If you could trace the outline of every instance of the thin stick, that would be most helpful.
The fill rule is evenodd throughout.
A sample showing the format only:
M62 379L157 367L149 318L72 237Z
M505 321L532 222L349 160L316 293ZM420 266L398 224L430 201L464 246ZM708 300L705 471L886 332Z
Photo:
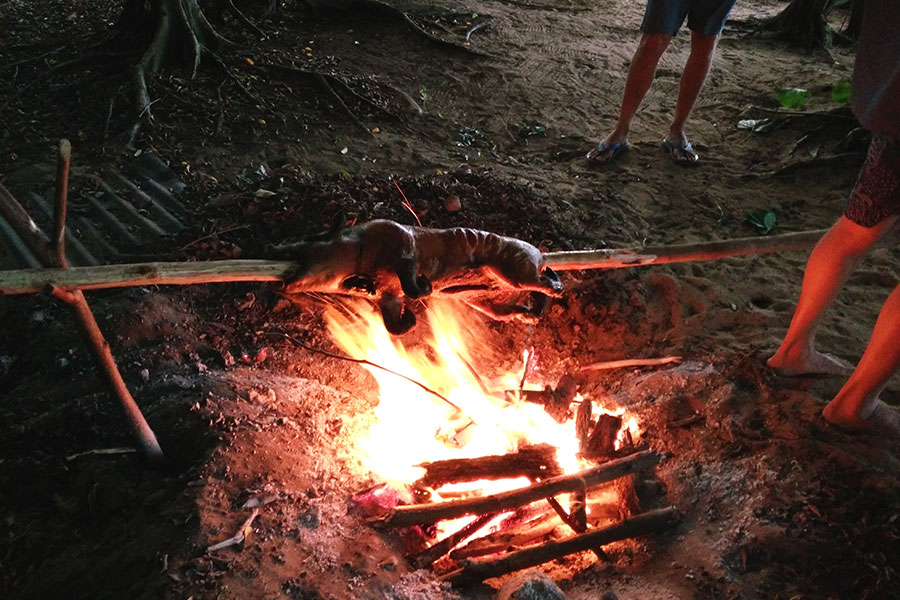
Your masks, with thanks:
M67 210L68 177L71 157L71 144L66 138L59 141L56 183L54 218L54 230L52 239L54 246L54 250L59 266L63 268L68 267L65 252L65 233Z
M650 468L659 463L663 457L655 451L647 450L588 469L572 474L553 477L539 483L523 488L486 496L431 504L400 506L394 509L384 518L380 520L382 525L392 527L403 527L412 525L433 523L444 519L455 518L467 515L502 512L562 493L590 488L632 473Z
M578 371L605 370L643 366L656 366L674 363L678 363L682 360L680 356L667 356L669 357L637 359L627 359L608 361L603 361L589 364L580 367Z
M451 580L454 584L476 582L534 566L574 553L593 549L612 542L659 531L674 526L678 521L680 516L675 506L651 511L606 528L578 535L560 542L552 542L533 548L512 552L496 560L469 561L464 568L448 574L441 579Z
M330 352L307 345L286 333L280 332L269 332L273 335L282 335L294 344L307 350L316 353L332 358L348 361L373 367L402 378L418 386L428 393L435 396L453 408L462 415L462 409L443 395L420 382L405 375L372 362L365 359L359 359Z

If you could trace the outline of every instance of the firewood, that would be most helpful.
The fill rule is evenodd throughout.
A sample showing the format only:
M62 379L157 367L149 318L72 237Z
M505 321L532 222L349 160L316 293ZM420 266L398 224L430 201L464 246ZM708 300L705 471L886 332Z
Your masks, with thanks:
M498 513L558 494L575 491L583 488L587 489L632 473L653 467L661 461L663 456L655 451L647 450L569 475L557 476L527 487L478 498L466 499L432 504L399 506L379 523L384 526L403 527L413 525L434 523L443 519L456 518L467 515L479 515L493 512Z
M516 549L520 549L538 540L543 539L555 532L562 524L553 511L547 511L544 515L528 522L480 537L459 548L452 551L449 556L455 560L461 560ZM606 525L612 520L620 520L621 512L619 508L612 504L600 504L592 503L590 507L591 513L588 517L588 524L594 527L601 525Z
M456 546L475 534L492 520L497 515L493 514L481 515L458 531L451 534L429 547L413 560L419 568L424 568L430 565L448 553Z
M574 553L592 549L613 542L660 531L672 527L678 522L680 515L675 507L668 507L640 515L609 527L581 534L559 542L552 542L532 548L512 552L496 560L469 560L463 568L445 575L441 578L459 584L478 582L537 565Z
M594 458L608 456L614 453L616 449L615 444L618 433L621 428L623 420L621 416L615 416L604 413L599 415L598 419L585 445L585 457Z
M624 368L647 366L658 366L673 363L677 363L681 361L681 356L667 356L669 357L653 358L625 359L619 360L597 362L580 367L579 371L602 370L608 370Z
M556 458L556 448L548 444L527 445L512 454L489 456L467 459L454 459L423 463L417 466L425 468L426 474L417 481L415 485L437 488L443 484L483 480L491 480L524 477L545 479L563 474L563 472Z
M587 399L583 399L580 404L576 412L576 437L579 442L579 453L585 453L586 445L590 435L592 414L592 402Z

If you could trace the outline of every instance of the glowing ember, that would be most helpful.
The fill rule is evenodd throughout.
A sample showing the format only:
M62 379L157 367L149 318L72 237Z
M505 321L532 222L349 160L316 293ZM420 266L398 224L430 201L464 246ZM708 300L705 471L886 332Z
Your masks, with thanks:
M339 345L352 357L367 360L422 384L441 395L443 399L408 380L380 369L367 367L379 385L379 403L375 411L376 422L358 443L360 458L365 466L382 479L396 485L408 484L420 478L425 470L414 465L424 462L507 454L525 443L547 443L557 448L557 460L567 474L585 467L579 458L574 418L560 425L538 404L510 400L503 395L503 390L519 388L525 364L517 373L506 373L490 381L480 380L474 373L469 348L487 339L476 318L458 318L473 315L468 309L450 301L429 303L430 338L423 347L408 348L386 331L379 316L369 304L360 304L349 310L330 309L326 315L329 330ZM465 489L480 488L491 493L528 485L528 479L467 483ZM619 416L625 412L621 407L611 411L595 403L593 413L607 412ZM632 417L626 421L632 437L638 434L637 421ZM448 495L461 488L458 484L438 490ZM619 433L618 447L627 434L624 427ZM587 401L578 395L576 402Z

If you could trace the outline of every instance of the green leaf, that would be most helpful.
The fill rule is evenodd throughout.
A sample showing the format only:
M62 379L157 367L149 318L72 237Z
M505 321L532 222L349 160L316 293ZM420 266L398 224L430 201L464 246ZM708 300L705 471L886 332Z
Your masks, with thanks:
M776 221L776 216L774 212L770 210L758 210L748 212L745 217L746 221L755 227L761 235L765 235L771 232L775 225Z
M849 101L851 97L851 83L846 80L842 80L835 83L832 87L832 93L831 91L832 100L839 103L845 103Z
M793 109L799 108L805 105L807 100L810 96L810 92L808 90L800 88L782 88L778 90L776 95L779 102L784 108Z

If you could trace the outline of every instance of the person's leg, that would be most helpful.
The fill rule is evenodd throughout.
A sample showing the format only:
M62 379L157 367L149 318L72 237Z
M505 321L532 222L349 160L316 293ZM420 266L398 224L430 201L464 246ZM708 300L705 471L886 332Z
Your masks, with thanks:
M867 251L893 226L897 218L891 217L872 227L864 227L842 216L839 221L825 234L813 251L808 261L804 275L798 304L787 333L778 350L766 363L778 373L788 375L817 374L848 374L852 367L815 349L815 336L826 310Z
M673 120L670 126L669 134L667 139L686 144L688 140L684 132L684 126L695 104L710 69L719 37L719 34L706 34L691 31L691 50L680 79L679 91Z
M597 146L586 155L588 159L595 162L604 163L611 161L628 147L628 137L633 119L652 83L659 60L687 16L689 0L648 0L641 26L642 36L632 59L627 76L618 118L614 129L599 142Z
M635 52L627 77L618 119L612 132L603 139L603 143L608 147L614 144L626 143L633 119L640 105L647 93L653 81L658 63L669 44L673 36L665 34L644 33Z
M823 410L823 415L830 423L854 430L872 430L900 438L900 412L878 401L879 395L889 379L900 367L900 284L893 291L885 303L876 322L871 338L856 369L835 397Z

